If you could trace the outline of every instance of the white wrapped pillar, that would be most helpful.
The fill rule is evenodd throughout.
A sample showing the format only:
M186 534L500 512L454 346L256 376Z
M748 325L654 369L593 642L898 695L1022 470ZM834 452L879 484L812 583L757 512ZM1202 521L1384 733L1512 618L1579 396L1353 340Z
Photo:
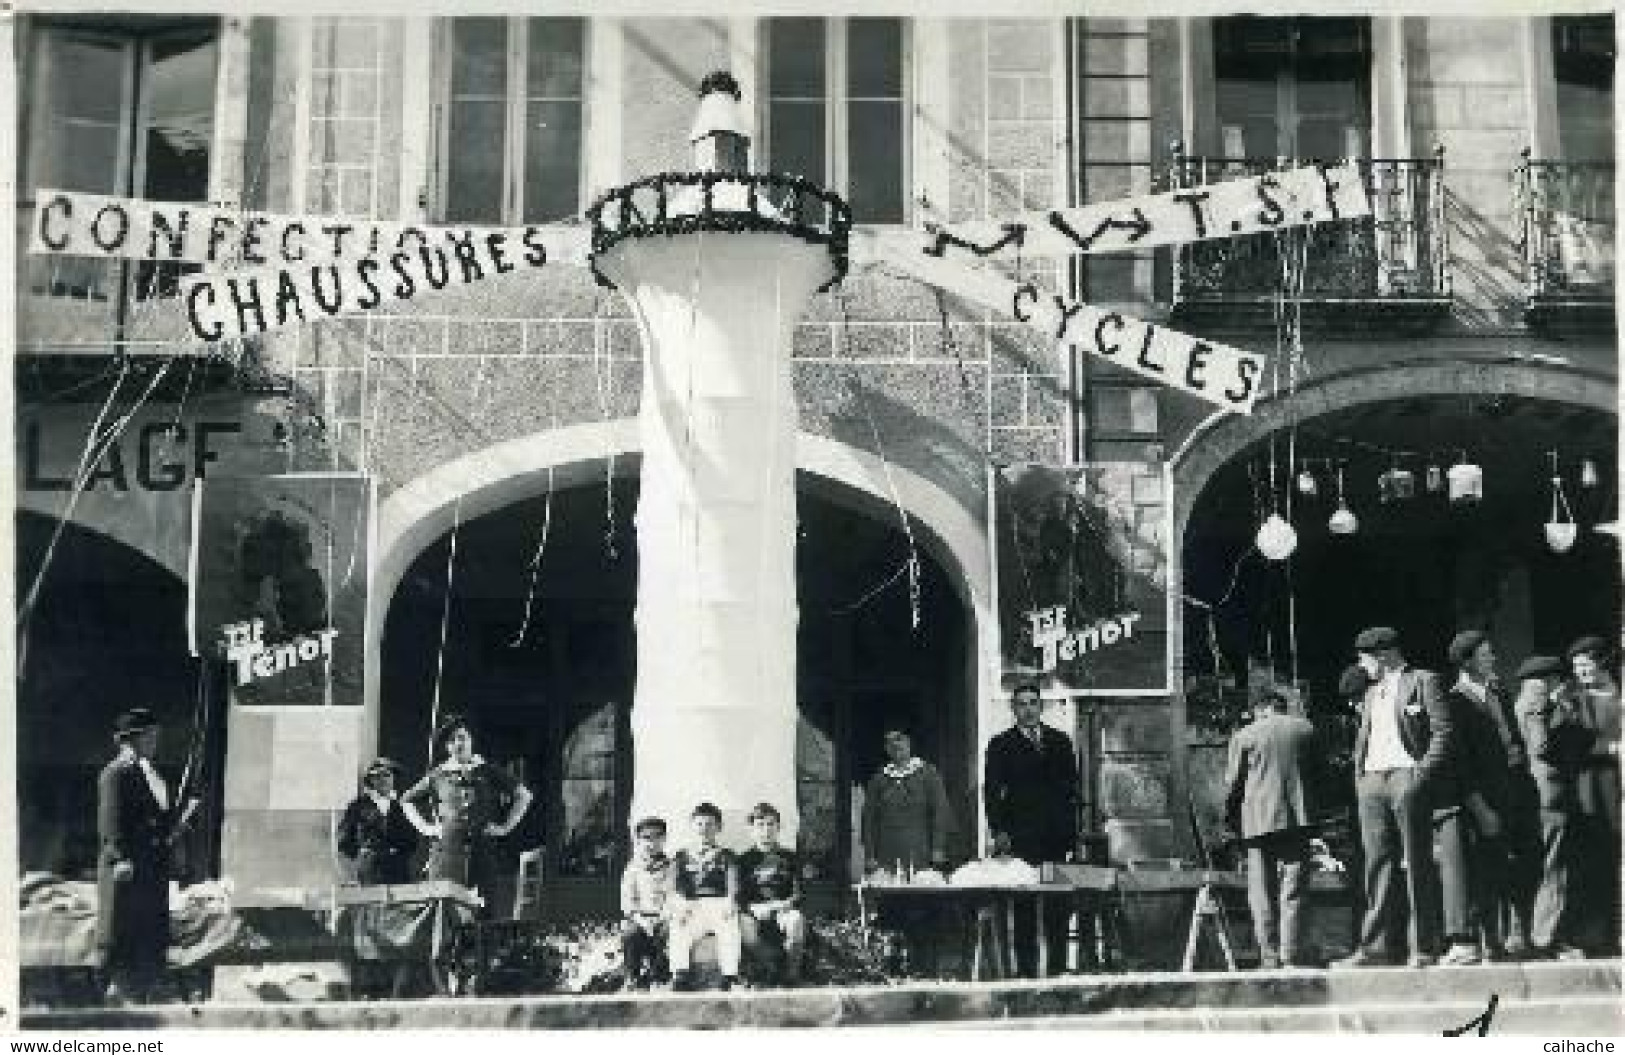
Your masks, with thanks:
M709 209L700 187L671 185L664 216L691 220L684 232L622 238L596 256L595 265L626 296L640 329L645 361L640 419L643 457L636 523L639 563L636 616L637 664L632 720L634 762L631 822L650 815L666 818L677 843L687 842L688 817L696 803L713 801L724 813L723 841L739 847L746 839L745 815L758 801L770 801L782 812L785 841L793 846L797 830L796 765L795 405L791 381L791 333L812 294L835 275L829 247L785 230L737 230L739 215L778 215L741 181L716 184ZM701 156L715 156L716 137L708 137Z

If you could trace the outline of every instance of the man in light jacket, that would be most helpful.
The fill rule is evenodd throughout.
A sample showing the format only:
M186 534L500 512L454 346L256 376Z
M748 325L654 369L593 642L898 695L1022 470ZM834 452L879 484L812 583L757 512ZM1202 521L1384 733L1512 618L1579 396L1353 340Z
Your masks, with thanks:
M1317 786L1323 769L1314 726L1303 716L1289 713L1286 697L1272 688L1259 698L1253 722L1237 732L1230 741L1226 780L1226 816L1247 850L1248 898L1263 969L1305 965L1307 957L1300 943L1300 915L1311 875L1309 833L1313 818L1311 789Z

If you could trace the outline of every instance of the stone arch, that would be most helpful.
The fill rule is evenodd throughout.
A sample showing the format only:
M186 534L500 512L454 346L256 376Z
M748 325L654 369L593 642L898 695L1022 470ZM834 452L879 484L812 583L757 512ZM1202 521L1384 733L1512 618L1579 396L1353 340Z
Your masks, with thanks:
M1393 363L1344 373L1304 388L1294 394L1261 400L1248 416L1216 411L1194 428L1168 460L1172 508L1170 518L1168 600L1172 774L1177 802L1189 795L1185 729L1187 722L1183 689L1176 681L1185 656L1184 621L1180 601L1184 587L1184 542L1191 513L1214 474L1244 450L1277 431L1343 408L1401 398L1459 395L1518 396L1573 404L1618 414L1617 377L1560 362L1519 356L1488 359L1442 361L1435 359ZM1193 849L1183 826L1175 824L1185 853Z
M367 635L367 710L364 738L376 743L380 718L378 704L383 625L398 583L416 556L460 520L469 520L546 490L550 472L555 487L563 488L603 479L606 458L625 459L627 473L641 460L635 418L563 427L487 447L446 464L408 483L381 503L377 519L375 568ZM977 726L984 729L995 686L997 640L987 532L982 522L949 493L922 476L839 441L803 432L798 434L797 468L821 483L821 494L878 517L895 516L894 501L909 513L916 541L947 569L970 614L974 631L970 678L977 700Z

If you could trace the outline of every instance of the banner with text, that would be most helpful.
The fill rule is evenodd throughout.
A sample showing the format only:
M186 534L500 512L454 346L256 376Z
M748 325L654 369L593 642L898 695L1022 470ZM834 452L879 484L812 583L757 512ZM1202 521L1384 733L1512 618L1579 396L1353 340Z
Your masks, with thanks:
M256 705L359 705L363 703L363 664L373 501L372 478L354 473L312 473L249 477L209 477L196 483L190 582L190 630L193 653L225 662L235 702Z
M1158 465L1138 463L1105 463L1062 469L1033 465L1001 466L995 473L995 542L1003 671L1007 676L1036 675L1055 679L1069 690L1103 692L1166 691L1166 557L1163 547L1163 508Z
M1224 344L1199 338L1117 312L1096 308L1041 289L1035 282L1015 282L990 268L941 259L919 251L916 235L872 231L853 232L853 259L859 263L882 263L914 278L1029 325L1058 342L1075 345L1138 374L1233 411L1249 413L1260 392L1267 357Z
M1116 252L1230 237L1370 216L1372 209L1369 191L1359 165L1351 162L1337 167L1316 166L1284 170L1111 202L944 227L927 226L921 252L941 258L951 250L985 259L999 254L1035 256Z

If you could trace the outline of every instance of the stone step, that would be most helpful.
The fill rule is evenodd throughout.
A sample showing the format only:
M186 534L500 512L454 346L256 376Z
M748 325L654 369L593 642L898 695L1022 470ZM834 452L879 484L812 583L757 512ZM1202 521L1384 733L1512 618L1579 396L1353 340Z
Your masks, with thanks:
M944 1024L943 1028L1280 1033L1404 1033L1441 1035L1445 1029L1459 1029L1485 1012L1485 1004L1373 1004L1353 1007L1134 1009L1083 1016L1042 1016ZM1487 1035L1531 1035L1583 1037L1614 1037L1625 1033L1625 1017L1618 997L1602 996L1498 1002ZM1463 1036L1478 1036L1476 1027Z
M1150 1029L1163 1020L1193 1019L1266 1023L1301 1020L1316 1028L1364 1028L1358 1022L1444 1022L1440 1030L1478 1015L1494 993L1510 1019L1539 1018L1547 1008L1599 1002L1618 1007L1622 985L1619 960L1424 969L1385 968L1350 971L1283 971L1188 975L1164 973L985 983L934 983L887 987L722 993L453 999L401 1001L172 1005L146 1008L25 1011L23 1026L58 1029L139 1027L146 1028L620 1028L933 1024L1074 1018L1095 1028L1134 1028L1135 1015Z

